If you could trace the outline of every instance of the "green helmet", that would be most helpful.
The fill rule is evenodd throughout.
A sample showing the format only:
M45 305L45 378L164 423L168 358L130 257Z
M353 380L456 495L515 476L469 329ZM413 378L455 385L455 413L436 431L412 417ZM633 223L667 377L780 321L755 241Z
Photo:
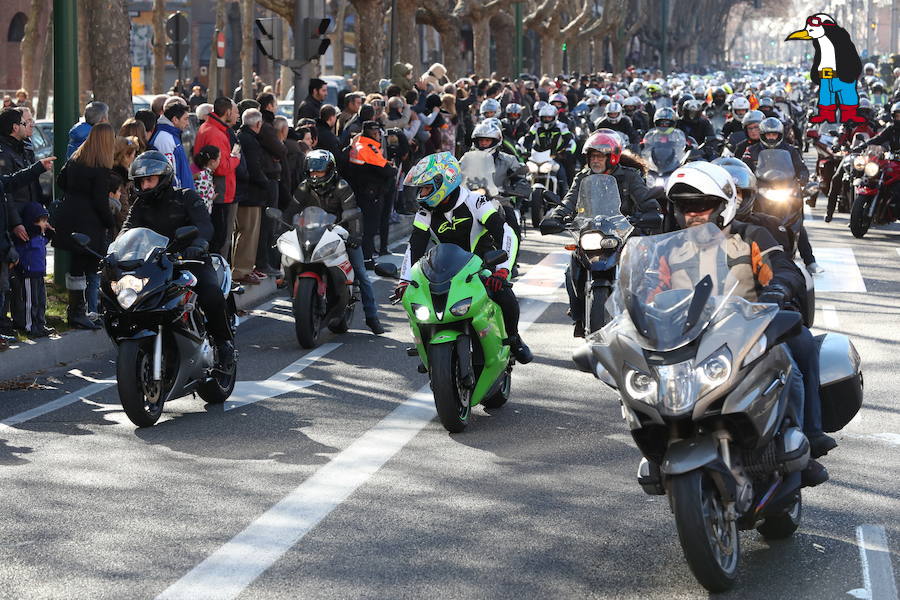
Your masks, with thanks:
M422 158L410 171L404 181L404 185L419 188L431 186L431 191L425 195L417 197L419 204L426 208L435 208L449 196L462 182L461 166L455 157L449 152L440 152Z

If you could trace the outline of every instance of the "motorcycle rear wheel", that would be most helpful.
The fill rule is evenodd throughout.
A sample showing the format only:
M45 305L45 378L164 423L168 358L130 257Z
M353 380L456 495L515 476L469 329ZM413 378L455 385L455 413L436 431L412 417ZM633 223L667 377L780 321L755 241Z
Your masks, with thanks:
M199 384L197 390L198 395L208 404L220 404L225 402L229 398L233 391L236 383L236 376L237 364L235 360L229 370L223 371L215 369L213 373L210 381ZM219 359L216 352L216 365Z
M130 421L138 427L148 427L154 425L161 416L164 403L163 397L164 393L163 382L154 382L152 378L154 337L135 340L125 340L119 346L116 365L117 371L117 388L121 404Z
M342 316L342 317L328 324L328 329L334 333L341 334L346 333L349 329L352 322L359 295L358 287L354 286L354 290L351 290L351 298Z
M460 433L466 428L471 411L470 403L471 397L471 391L462 385L459 370L458 357L453 344L438 344L430 347L429 356L431 383L436 409L441 422L447 431L451 433Z
M492 395L482 400L481 403L485 408L490 409L500 408L502 406L509 400L511 388L511 372L508 368L504 375L504 380L499 390Z
M850 229L855 238L863 238L868 231L871 224L871 220L867 214L867 203L864 197L856 197L853 202L851 209L850 222Z
M796 531L800 524L802 516L802 498L798 494L797 501L786 511L782 514L766 516L765 521L756 528L759 533L767 540L788 538Z
M715 484L705 472L696 470L672 478L670 493L678 534L685 557L692 572L701 585L712 593L722 592L731 588L735 582L740 558L740 547L736 521L726 522L724 507Z
M318 345L322 317L319 312L319 298L316 281L311 278L301 278L298 283L296 294L293 300L293 314L295 321L295 333L299 343L303 348L310 349Z

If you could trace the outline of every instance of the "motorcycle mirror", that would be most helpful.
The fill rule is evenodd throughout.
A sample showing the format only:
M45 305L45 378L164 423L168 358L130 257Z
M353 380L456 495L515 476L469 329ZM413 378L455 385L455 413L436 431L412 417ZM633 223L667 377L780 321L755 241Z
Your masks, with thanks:
M265 213L267 217L273 219L278 220L282 220L282 211L274 207L270 207L266 209Z
M85 234L76 232L71 234L72 240L79 246L83 248L87 247L90 242L90 237Z
M775 346L798 334L801 330L802 322L802 317L799 312L780 310L764 332L770 348Z
M590 343L585 343L573 352L572 359L580 371L593 374L594 370L595 361Z
M179 242L186 242L192 240L197 237L199 233L199 229L195 226L190 225L178 228L175 232L175 240Z
M387 262L380 262L375 264L374 270L377 275L388 278L399 279L399 272L397 267L395 264Z
M483 263L486 268L492 269L501 263L505 262L508 258L507 252L503 250L493 250L486 253L483 260Z

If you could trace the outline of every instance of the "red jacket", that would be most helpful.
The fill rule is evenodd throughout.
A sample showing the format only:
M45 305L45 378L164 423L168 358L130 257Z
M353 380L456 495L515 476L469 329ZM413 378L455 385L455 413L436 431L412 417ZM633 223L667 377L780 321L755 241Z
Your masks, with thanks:
M234 201L236 186L236 179L235 172L240 162L240 158L231 157L232 146L227 125L220 120L216 115L211 113L205 122L200 127L193 148L195 153L205 146L210 145L218 147L220 151L220 163L217 169L213 172L213 176L223 176L225 180L225 192L224 203L229 204Z

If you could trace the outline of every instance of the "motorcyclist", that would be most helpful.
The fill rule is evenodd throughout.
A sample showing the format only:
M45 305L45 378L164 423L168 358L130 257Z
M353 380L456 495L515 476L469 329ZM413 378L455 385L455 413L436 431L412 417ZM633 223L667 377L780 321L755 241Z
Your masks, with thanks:
M715 131L710 121L703 115L702 106L699 101L691 99L685 102L683 107L682 116L676 123L676 127L684 132L686 137L691 138L699 145L703 145L708 137L715 137ZM706 158L712 158L711 155Z
M561 165L557 175L559 183L560 194L564 195L574 173L574 155L576 148L576 143L572 134L566 125L557 121L556 117L557 109L549 104L542 107L538 114L539 121L530 127L528 132L523 139L523 146L528 151L535 149L539 151L550 150L553 157Z
M624 154L620 141L614 134L598 130L586 140L583 150L586 166L577 173L570 190L564 199L562 205L552 210L547 218L559 221L574 213L582 180L594 174L602 174L611 175L616 181L621 201L620 210L623 215L634 216L654 213L659 214L659 204L653 196L653 191L647 187L639 169L640 164L628 154ZM566 274L566 282L570 303L570 315L574 322L574 337L584 337L584 323L583 304L578 299L570 267ZM627 164L622 164L624 158Z
M496 99L490 98L486 98L481 104L479 108L479 113L480 117L479 122L492 118L499 118L501 109L500 103Z
M562 93L555 93L550 96L549 103L557 109L557 120L567 126L571 132L575 130L571 119L571 115L568 114L568 99L566 95Z
M658 83L652 83L647 85L647 92L649 97L647 101L644 105L645 110L652 121L655 117L655 111L659 108L658 103L661 102L663 97L662 88Z
M626 116L631 119L632 123L638 137L650 129L650 116L643 110L644 106L640 98L636 96L631 96L622 103Z
M604 117L595 123L597 129L601 129L605 128L620 132L632 143L638 142L637 135L633 126L631 119L623 114L623 106L619 102L613 101L607 107L606 113Z
M533 361L533 354L518 334L519 309L518 302L507 279L517 256L518 246L515 235L491 202L483 196L470 191L461 186L462 176L460 164L448 151L426 156L415 165L405 179L405 185L415 187L420 208L414 219L413 229L402 267L401 281L391 298L401 299L410 281L410 269L425 254L429 241L455 244L482 257L493 248L507 251L508 259L496 267L494 273L484 282L490 296L501 308L508 337L507 341L516 360L524 364Z
M880 110L888 105L891 97L886 92L884 81L876 80L871 87L871 103Z
M728 141L732 134L742 131L743 127L742 121L744 117L750 110L750 104L749 100L742 96L735 96L731 102L731 117L724 124L721 135Z
M194 288L206 319L208 329L215 343L217 366L228 369L235 359L232 331L228 322L226 300L218 282L218 278L208 252L209 242L213 234L213 227L209 212L203 199L193 189L173 187L174 171L172 165L163 154L154 149L140 154L129 167L129 178L135 186L131 208L121 231L137 228L147 228L171 240L175 239L176 230L184 226L196 226L198 234L180 254L185 259L203 262L185 267L198 279Z
M503 145L505 150L518 158L519 154L516 148L516 142L526 134L529 128L527 120L523 118L523 107L516 103L510 103L506 106L505 113L505 117L500 121L504 139Z
M874 137L870 138L868 141L853 148L851 152L861 152L866 146L877 145L888 147L892 153L896 153L900 152L900 101L893 103L890 109L891 118L891 122Z
M674 211L677 224L680 229L713 223L729 237L728 261L737 284L734 294L751 302L773 303L782 308L791 309L802 306L806 287L803 275L766 227L735 219L738 208L737 190L730 172L718 164L694 162L677 169L668 183L666 191ZM798 378L792 380L790 396L805 432L809 427L805 422L805 416L810 410L806 403L817 405L816 398L805 398L806 385ZM814 342L807 328L791 351L793 360L802 360L810 366L817 361ZM819 485L828 479L827 470L817 461L811 460L802 474L803 486ZM822 432L819 424L819 434L810 439L811 453L815 457L822 456L837 445L833 440ZM677 266L669 255L668 272L675 273ZM811 377L810 382L818 386L818 381Z
M838 137L831 149L836 152L845 147L850 147L854 142L854 138L859 134L864 134L869 138L875 137L879 125L874 120L872 103L866 97L860 97L857 114L866 120L862 123L850 121L841 124ZM828 202L826 211L825 222L831 222L842 188L842 182L845 172L845 161L852 162L853 154L847 154L842 161L838 155L835 160L835 166L830 179L828 191ZM816 206L814 202L809 202L811 206Z
M732 149L733 156L741 158L749 146L759 141L760 135L760 124L765 118L762 112L757 110L750 110L744 117L742 121L743 131L732 134L728 141L728 147Z
M511 190L524 181L527 173L527 168L517 160L515 156L502 151L502 133L499 127L492 121L478 124L473 131L472 137L473 141L472 149L487 152L492 155L494 166L494 183L500 192L500 197L496 198L504 209L505 220L513 230L520 241L521 235L520 225L508 196L503 192Z
M346 244L348 255L356 278L359 282L362 302L366 318L365 323L377 336L385 332L379 319L374 292L366 270L361 246L362 238L362 219L353 191L349 184L339 176L335 157L328 150L314 149L306 155L303 171L304 179L296 189L283 217L289 223L307 207L316 206L336 217L336 222L341 223L346 215L347 219L342 224L350 234Z

